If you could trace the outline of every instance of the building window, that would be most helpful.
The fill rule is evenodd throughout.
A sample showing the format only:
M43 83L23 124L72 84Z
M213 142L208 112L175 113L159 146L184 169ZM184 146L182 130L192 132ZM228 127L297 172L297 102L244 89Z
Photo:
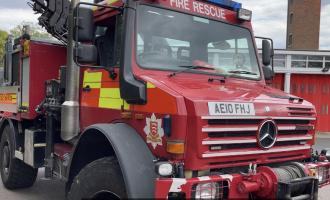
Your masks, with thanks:
M293 22L293 17L294 17L293 13L290 14L289 23L292 24Z
M290 5L294 4L293 3L293 0L289 0Z
M323 56L308 56L308 68L323 68Z
M325 59L325 68L330 68L330 56L326 56Z
M323 88L323 93L325 94L329 94L330 90L330 89L329 85L324 85Z
M293 36L291 33L288 38L288 45L291 46L292 46L293 42Z
M316 90L316 86L314 84L310 84L309 87L309 94L315 94Z
M303 93L305 92L305 88L304 84L301 84L301 88L300 86L301 90L300 92Z
M307 56L305 55L292 55L292 67L295 68L306 68L307 66Z
M325 68L330 68L330 61L328 62L325 63Z
M285 68L286 56L287 55L279 54L275 54L274 57L274 67L283 68Z
M291 87L292 93L296 93L297 91L297 85L295 84L293 84L292 89Z

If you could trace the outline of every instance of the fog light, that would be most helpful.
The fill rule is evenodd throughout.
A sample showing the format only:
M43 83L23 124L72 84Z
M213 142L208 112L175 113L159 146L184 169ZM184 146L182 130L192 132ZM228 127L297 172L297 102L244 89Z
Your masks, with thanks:
M161 176L169 176L173 175L174 171L173 165L171 163L165 162L159 162L155 164L156 173L159 174Z
M238 19L246 21L251 21L252 17L252 11L245 9L240 9L238 12Z
M195 199L216 199L219 195L219 184L217 183L211 182L213 183L202 183L197 185L196 188L195 195Z

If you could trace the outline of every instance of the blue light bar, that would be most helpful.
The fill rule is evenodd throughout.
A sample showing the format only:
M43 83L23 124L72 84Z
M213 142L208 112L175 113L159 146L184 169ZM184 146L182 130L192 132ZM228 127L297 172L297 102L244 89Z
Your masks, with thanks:
M231 0L209 0L207 1L221 6L234 11L237 11L242 8L242 4Z

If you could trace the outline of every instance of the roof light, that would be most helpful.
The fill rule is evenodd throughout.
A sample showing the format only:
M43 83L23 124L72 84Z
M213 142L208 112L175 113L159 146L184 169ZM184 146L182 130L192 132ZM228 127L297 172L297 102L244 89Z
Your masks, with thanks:
M237 11L242 8L242 4L231 0L208 0L208 1L213 3L227 8L228 9L232 10Z
M241 9L243 8L239 9L238 14L238 19L246 21L251 21L252 17L252 11L245 9Z

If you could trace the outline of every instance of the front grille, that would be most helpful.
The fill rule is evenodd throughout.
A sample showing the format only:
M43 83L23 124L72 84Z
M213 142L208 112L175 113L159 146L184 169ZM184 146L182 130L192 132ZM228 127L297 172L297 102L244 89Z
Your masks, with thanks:
M272 117L250 116L246 117L242 116L241 117L219 116L207 116L202 117L203 121L202 132L202 158L223 157L227 157L260 154L285 152L310 149L309 141L313 139L314 124L316 119L312 116L308 117ZM275 121L278 128L278 134L276 143L272 148L265 150L259 147L257 140L257 135L260 125L266 120L270 120L270 119ZM301 156L301 151L294 155L289 156Z
M314 114L313 109L309 108L292 107L288 107L289 115L292 116L313 116Z
M208 119L208 124L211 125L238 125L251 124L255 124L259 123L260 120L256 119L248 119L244 120L240 119L225 119L221 120L217 119L210 119L209 121Z
M242 132L237 131L233 132L213 132L207 133L209 138L222 138L233 137L238 138L248 136L255 136L256 134L256 132L254 131L250 131Z

